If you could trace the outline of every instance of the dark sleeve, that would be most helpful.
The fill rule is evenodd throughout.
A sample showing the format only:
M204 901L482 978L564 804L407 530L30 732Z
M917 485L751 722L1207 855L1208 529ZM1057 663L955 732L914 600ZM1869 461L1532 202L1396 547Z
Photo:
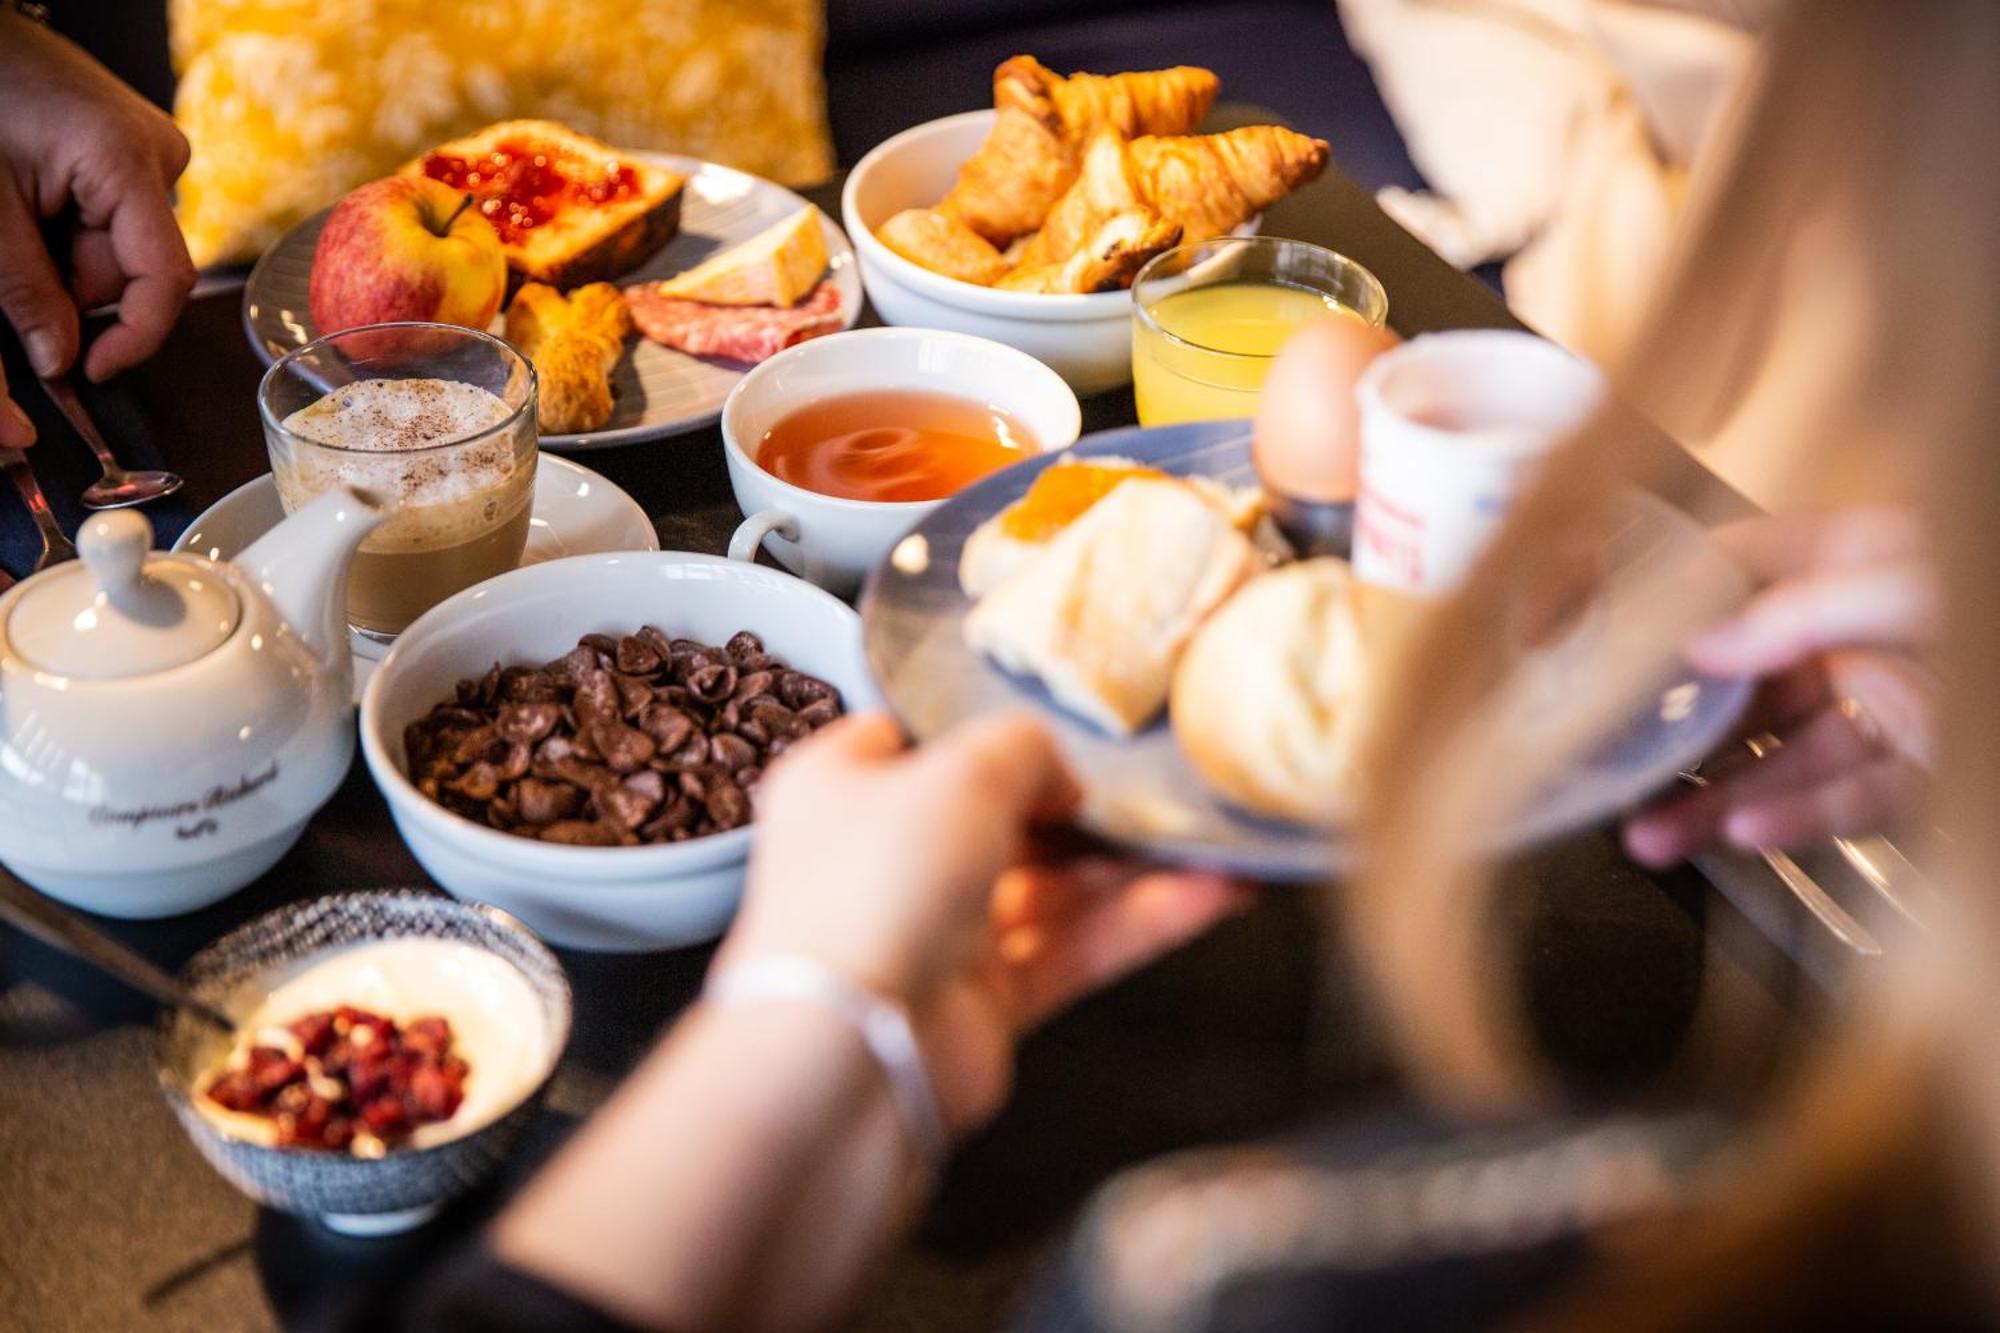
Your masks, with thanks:
M420 1280L409 1301L403 1333L638 1333L635 1327L558 1288L502 1262L480 1243L459 1246Z

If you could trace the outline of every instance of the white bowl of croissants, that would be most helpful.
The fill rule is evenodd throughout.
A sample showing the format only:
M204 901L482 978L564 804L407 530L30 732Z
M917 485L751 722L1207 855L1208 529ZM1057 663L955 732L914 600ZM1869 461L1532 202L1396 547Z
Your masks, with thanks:
M1330 154L1327 143L1277 126L1253 125L1218 134L1196 134L1220 87L1211 71L1190 67L1109 75L1058 75L1027 55L1003 62L994 73L994 107L920 124L877 145L850 173L842 194L843 220L857 250L867 294L884 322L955 330L1007 343L1047 363L1083 395L1117 388L1130 380L1131 282L1147 261L1167 249L1255 229L1259 211L1322 172Z

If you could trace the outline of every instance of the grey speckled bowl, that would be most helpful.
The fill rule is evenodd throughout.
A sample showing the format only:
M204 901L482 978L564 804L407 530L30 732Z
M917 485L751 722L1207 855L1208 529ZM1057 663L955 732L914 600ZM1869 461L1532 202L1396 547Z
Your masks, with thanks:
M160 1025L161 1085L170 1105L199 1150L221 1174L254 1200L280 1211L313 1217L347 1234L385 1234L418 1225L489 1172L507 1152L535 1113L569 1037L572 1007L569 984L559 961L531 932L504 911L419 890L390 890L334 895L290 905L254 919L201 950L183 969L182 980L198 997L224 1007L248 985L326 950L378 940L419 937L468 943L503 958L518 970L542 1004L551 1047L543 1080L506 1114L468 1133L428 1147L394 1149L378 1159L361 1159L345 1153L276 1148L228 1136L193 1104L195 1080L223 1054L225 1038L181 1011L164 1015Z

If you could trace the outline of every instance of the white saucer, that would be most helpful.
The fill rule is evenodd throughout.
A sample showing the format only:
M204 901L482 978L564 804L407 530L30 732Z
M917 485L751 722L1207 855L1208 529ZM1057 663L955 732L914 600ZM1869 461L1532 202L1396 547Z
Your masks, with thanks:
M530 533L521 563L524 567L568 556L659 549L657 534L642 507L628 494L600 474L570 460L543 453L538 458ZM198 516L174 544L175 551L190 551L216 559L230 559L282 520L284 513L272 476L268 472L232 491ZM356 635L349 635L355 658L355 688L357 700L376 663L390 647Z

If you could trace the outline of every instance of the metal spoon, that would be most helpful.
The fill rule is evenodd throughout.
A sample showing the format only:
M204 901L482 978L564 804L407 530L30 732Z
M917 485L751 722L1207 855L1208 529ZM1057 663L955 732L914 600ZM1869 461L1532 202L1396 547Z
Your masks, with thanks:
M79 916L37 892L0 867L0 917L53 947L59 948L162 1003L184 1011L232 1036L236 1033L236 1023L229 1016L193 995L167 972L82 920Z
M81 498L84 507L95 510L125 507L146 503L177 491L184 485L183 478L173 472L161 470L129 471L122 467L96 428L68 380L64 376L41 380L43 388L74 429L90 446L102 468L102 476L85 490Z
M6 472L19 492L42 536L43 548L33 567L33 572L38 573L54 564L77 558L77 551L56 522L45 497L33 472L20 451L9 448L0 448L0 469Z

